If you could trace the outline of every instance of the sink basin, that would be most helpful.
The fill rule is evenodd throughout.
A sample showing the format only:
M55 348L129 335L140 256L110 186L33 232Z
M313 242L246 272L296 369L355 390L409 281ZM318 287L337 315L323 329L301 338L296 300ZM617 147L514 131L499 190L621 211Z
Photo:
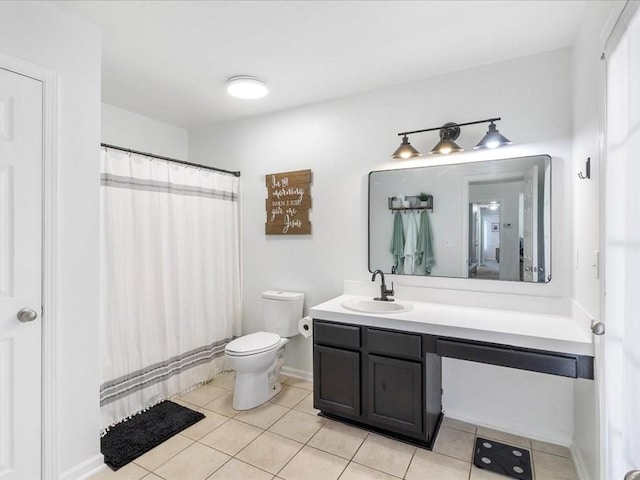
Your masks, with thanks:
M341 305L345 308L351 310L364 313L371 313L386 314L406 312L412 309L411 305L404 304L396 302L391 302L379 301L368 299L352 298L343 301Z

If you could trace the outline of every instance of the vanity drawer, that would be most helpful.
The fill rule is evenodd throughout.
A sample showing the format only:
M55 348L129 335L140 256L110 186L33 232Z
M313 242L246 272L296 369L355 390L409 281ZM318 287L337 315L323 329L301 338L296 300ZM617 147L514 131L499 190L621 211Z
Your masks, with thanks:
M361 345L360 338L360 327L356 326L319 321L314 319L314 344L337 347L349 349L360 349Z
M437 342L437 354L441 356L490 364L526 370L569 377L578 378L578 358L569 356L526 349L459 341L439 338Z
M422 337L418 335L368 328L367 332L368 352L372 353L407 359L422 360Z

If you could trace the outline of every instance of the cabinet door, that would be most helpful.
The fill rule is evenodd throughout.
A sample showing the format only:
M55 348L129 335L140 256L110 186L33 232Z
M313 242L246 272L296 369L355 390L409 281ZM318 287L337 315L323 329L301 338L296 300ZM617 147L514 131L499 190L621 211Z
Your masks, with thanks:
M384 357L370 354L368 358L368 412L367 416L372 424L400 433L423 437L423 407L422 363Z
M357 417L361 415L361 398L360 353L339 349L315 345L314 350L314 407L326 412Z

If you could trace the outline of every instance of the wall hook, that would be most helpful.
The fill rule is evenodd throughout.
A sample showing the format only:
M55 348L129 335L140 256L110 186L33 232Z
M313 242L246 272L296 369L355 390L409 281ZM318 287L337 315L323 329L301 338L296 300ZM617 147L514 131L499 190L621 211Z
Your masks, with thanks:
M588 157L585 163L585 173L581 172L578 173L578 177L581 179L590 179L590 161L591 161L590 157Z

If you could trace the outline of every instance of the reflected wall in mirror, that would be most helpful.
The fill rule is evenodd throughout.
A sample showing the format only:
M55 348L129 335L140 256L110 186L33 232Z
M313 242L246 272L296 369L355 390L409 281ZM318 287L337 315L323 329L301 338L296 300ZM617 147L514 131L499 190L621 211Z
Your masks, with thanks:
M467 163L369 172L369 271L379 269L386 273L529 282L549 282L551 277L551 159L548 155L526 157Z

